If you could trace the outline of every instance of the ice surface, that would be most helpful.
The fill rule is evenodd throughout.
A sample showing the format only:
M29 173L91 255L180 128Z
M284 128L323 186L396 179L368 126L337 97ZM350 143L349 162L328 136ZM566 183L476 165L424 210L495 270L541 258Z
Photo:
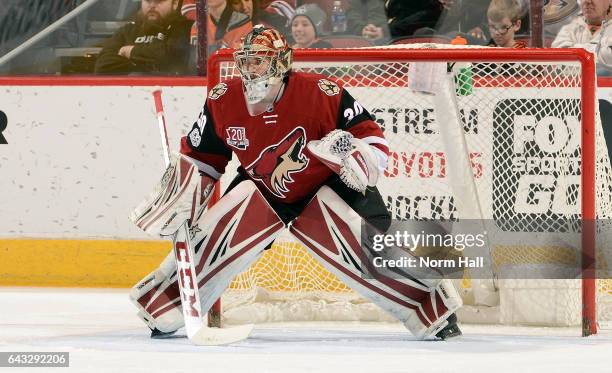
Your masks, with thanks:
M417 341L399 324L385 323L314 323L257 325L249 340L227 346L209 347L192 346L180 330L178 337L165 340L150 340L148 330L135 315L135 309L129 301L126 290L0 288L0 351L70 351L70 368L23 368L18 371L89 372L223 372L343 373L354 372L481 372L492 373L515 372L612 372L612 334L606 332L590 338L577 337L578 329L552 328L526 328L464 325L464 338L453 342Z

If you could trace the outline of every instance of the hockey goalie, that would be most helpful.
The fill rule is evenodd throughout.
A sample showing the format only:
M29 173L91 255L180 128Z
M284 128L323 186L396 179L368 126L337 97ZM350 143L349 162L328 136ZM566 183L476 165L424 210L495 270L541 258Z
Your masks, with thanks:
M274 29L257 26L244 37L241 47L233 55L241 76L210 88L206 102L191 130L181 140L180 151L166 171L158 188L133 213L132 220L147 233L158 236L171 236L186 222L189 229L189 240L194 248L196 281L202 309L205 313L221 295L234 277L255 262L286 227L309 251L314 257L346 284L398 319L419 339L445 339L461 335L454 312L461 306L461 299L449 280L407 273L401 278L378 272L368 260L366 250L359 242L363 222L376 231L385 232L391 223L391 218L376 187L377 180L385 168L389 149L381 129L370 114L338 83L323 76L291 71L292 52L283 36ZM157 270L147 276L132 289L131 298L139 309L139 315L157 338L168 336L184 325L174 256L169 255ZM233 152L241 164L237 174L220 200L211 208L205 208L214 188L214 183L224 172Z

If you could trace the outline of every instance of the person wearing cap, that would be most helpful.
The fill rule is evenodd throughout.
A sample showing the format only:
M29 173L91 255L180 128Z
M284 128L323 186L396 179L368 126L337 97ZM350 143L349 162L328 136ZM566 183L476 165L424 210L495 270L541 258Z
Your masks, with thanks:
M275 29L286 35L290 35L290 27L291 21L295 13L295 0L226 0L234 11L245 14L250 18L253 25L261 24Z
M297 48L332 48L332 45L328 42L327 42L318 38L324 34L323 30L323 26L327 17L325 12L317 5L313 3L305 4L297 8L291 23L291 33L295 43L292 47Z

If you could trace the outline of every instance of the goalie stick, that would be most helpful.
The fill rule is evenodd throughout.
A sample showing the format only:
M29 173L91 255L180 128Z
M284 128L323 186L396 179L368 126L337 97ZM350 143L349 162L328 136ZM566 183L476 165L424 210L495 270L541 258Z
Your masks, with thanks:
M176 261L178 282L180 290L182 309L188 338L194 345L219 345L232 343L248 338L253 327L251 324L228 328L212 328L207 325L206 315L202 311L198 285L197 274L194 261L195 255L191 243L188 224L186 220L176 233L172 235L173 249ZM159 131L161 137L165 166L168 167L170 163L169 150L169 143L167 134L165 118L161 96L161 89L157 88L153 92Z

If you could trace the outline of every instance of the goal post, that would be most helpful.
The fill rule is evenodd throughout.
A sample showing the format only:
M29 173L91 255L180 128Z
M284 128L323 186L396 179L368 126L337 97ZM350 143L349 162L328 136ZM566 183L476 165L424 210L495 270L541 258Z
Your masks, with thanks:
M294 50L294 68L298 70L321 73L339 81L385 126L384 130L391 147L392 155L380 187L395 218L454 219L459 201L453 200L452 180L446 168L451 166L439 140L432 140L430 133L437 133L435 114L430 111L430 101L418 101L408 90L406 82L410 68L415 62L441 62L463 64L469 72L467 92L456 91L464 127L470 127L471 115L487 118L487 122L469 134L467 156L472 164L478 197L486 219L500 218L500 212L493 211L496 204L504 204L501 219L512 219L530 215L515 206L521 183L521 173L493 178L494 167L518 167L503 157L511 157L512 139L524 135L503 127L519 116L545 118L561 111L567 116L579 117L579 148L572 151L579 156L579 171L556 174L553 186L523 193L532 204L544 205L533 198L533 194L552 193L570 180L579 180L579 191L566 191L565 203L549 201L558 210L544 213L548 218L559 219L573 215L570 207L567 213L559 206L576 204L581 222L581 300L579 310L583 337L597 333L598 321L597 298L612 297L612 285L597 280L597 218L611 218L612 202L609 181L610 165L598 122L595 67L593 55L581 49L452 48L445 45L425 45L420 47L394 46L388 48L309 50ZM312 298L313 294L336 293L340 299L351 291L317 268L313 285L302 286L299 282L309 282L300 274L287 274L290 284L273 283L279 272L290 272L316 266L296 244L289 239L279 244L263 257L270 260L238 277L230 288L241 292L250 287L268 287L270 292L301 292ZM223 49L211 56L208 61L208 88L222 81L239 75L233 65L232 50ZM394 105L383 110L368 100L380 95L394 97ZM429 198L406 197L418 187L434 190ZM408 128L408 120L413 125L402 138L398 133L401 126ZM424 204L435 206L426 212L418 210ZM532 150L531 158L542 157L543 153ZM254 276L266 277L263 286ZM498 166L494 164L494 157L502 160ZM261 296L256 289L252 299ZM495 131L501 140L493 139ZM216 318L220 319L218 303ZM527 175L535 179L539 175Z

